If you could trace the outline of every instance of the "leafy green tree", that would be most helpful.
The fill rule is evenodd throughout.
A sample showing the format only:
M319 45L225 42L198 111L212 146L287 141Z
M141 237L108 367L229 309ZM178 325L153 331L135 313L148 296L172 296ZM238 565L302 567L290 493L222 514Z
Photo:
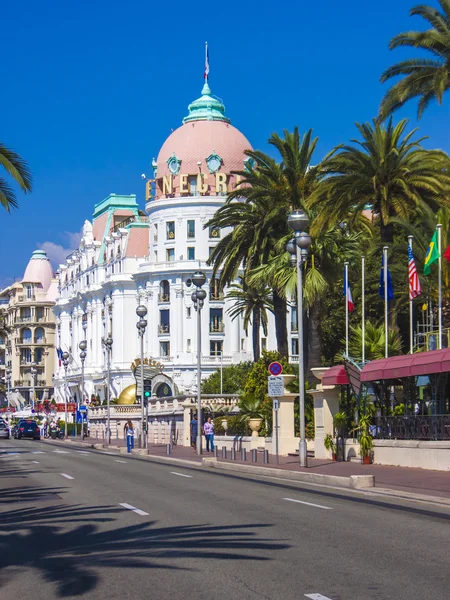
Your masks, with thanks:
M417 5L410 10L410 16L418 15L427 21L431 27L425 31L409 31L396 35L390 42L389 46L391 50L400 47L411 47L426 51L429 56L404 60L389 68L382 74L381 79L382 83L401 76L400 80L395 83L385 95L380 106L379 117L383 120L411 99L419 98L418 107L418 119L434 98L441 105L444 93L450 89L450 0L439 0L441 11L427 5Z
M369 321L365 321L365 360L369 361L379 359L385 357L385 324L375 325ZM349 333L349 354L352 359L358 362L362 360L362 325L351 326ZM393 329L388 329L388 355L391 356L402 354L402 340L399 332ZM341 353L336 359L340 360L344 359ZM345 338L340 342L345 346Z
M328 160L326 166L328 177L324 180L319 198L315 202L323 207L321 213L314 223L312 235L331 222L338 224L348 219L351 226L355 220L369 206L375 216L374 224L380 229L382 243L392 243L394 233L391 218L396 217L406 220L419 211L423 212L430 208L437 211L440 204L447 201L450 188L450 159L445 152L437 150L424 150L420 144L425 138L413 140L416 129L405 135L408 120L404 119L394 126L391 118L386 126L375 122L356 125L363 140L352 140L353 145L346 145L336 148L334 156ZM356 215L349 221L350 214Z
M245 383L254 363L249 361L227 366L222 369L222 389L224 394L230 394L243 393ZM220 393L220 369L212 374L202 382L201 390L203 394L216 394Z
M25 193L31 192L32 188L32 177L31 172L25 161L16 153L0 142L0 164L4 169L15 181ZM0 176L0 203L9 213L12 208L17 208L18 204L15 192L6 179Z
M257 361L260 357L260 327L267 338L268 326L268 316L267 311L273 312L272 293L271 288L262 281L251 284L241 279L241 284L232 284L229 289L226 298L234 300L233 306L227 310L233 320L239 316L243 316L243 324L246 335L248 335L248 326L252 323L252 341L254 361Z

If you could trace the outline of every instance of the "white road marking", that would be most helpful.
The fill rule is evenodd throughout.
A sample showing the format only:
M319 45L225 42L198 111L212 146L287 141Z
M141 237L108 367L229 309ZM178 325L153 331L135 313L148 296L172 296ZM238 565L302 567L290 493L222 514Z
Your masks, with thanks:
M145 516L150 514L148 513L130 505L126 503L119 503L119 505L127 509L131 510L137 514L144 516Z
M330 598L318 593L315 593L311 594L305 594L305 597L309 598L312 600L331 600Z
M52 452L57 453L69 454L69 452L68 451L60 450L55 450Z
M46 452L43 451L33 451L32 454L42 454Z
M67 474L63 473L61 473L62 476L70 480L71 480L75 479L71 476Z
M283 500L301 504L314 507L328 510L332 510L332 508L330 507L325 506L307 502L294 499L290 498L283 498ZM317 596L316 600L320 600L320 596ZM327 597L323 597L321 598L325 598Z
M116 459L115 462L122 463L122 464L126 464L126 461Z
M30 461L35 464L39 464L39 461Z
M76 452L81 454L85 454L86 455L91 453L87 451L84 451L76 450Z
M19 453L17 452L8 452L7 454L12 456L15 455L19 455Z
M187 478L191 478L194 476L184 474L177 472L169 472L172 474Z

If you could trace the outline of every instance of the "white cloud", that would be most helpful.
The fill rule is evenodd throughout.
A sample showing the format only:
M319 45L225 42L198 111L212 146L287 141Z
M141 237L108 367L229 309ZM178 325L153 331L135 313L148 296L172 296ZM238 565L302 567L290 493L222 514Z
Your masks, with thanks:
M49 259L56 271L60 264L65 262L67 256L79 247L82 235L82 231L73 233L71 232L64 232L64 235L67 240L67 245L57 244L51 241L46 241L42 243L38 244L38 248L46 252Z

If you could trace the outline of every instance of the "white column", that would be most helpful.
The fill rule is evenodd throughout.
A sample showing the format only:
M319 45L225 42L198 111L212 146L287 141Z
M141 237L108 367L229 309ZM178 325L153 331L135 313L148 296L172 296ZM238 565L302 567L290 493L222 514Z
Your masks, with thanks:
M183 292L181 288L175 289L176 299L176 310L173 315L173 325L171 324L175 329L176 333L176 343L173 354L175 360L177 354L182 354L183 350L183 332L184 328L183 325L184 321L183 306Z

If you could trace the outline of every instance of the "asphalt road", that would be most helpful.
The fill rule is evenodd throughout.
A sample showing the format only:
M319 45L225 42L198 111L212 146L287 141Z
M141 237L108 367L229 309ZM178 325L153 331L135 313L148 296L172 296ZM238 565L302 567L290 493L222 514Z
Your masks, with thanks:
M1 600L69 598L151 600L305 600L448 600L450 596L450 509L409 501L366 498L335 490L287 482L263 480L151 462L110 454L78 450L25 440L1 440L0 447L0 596Z

